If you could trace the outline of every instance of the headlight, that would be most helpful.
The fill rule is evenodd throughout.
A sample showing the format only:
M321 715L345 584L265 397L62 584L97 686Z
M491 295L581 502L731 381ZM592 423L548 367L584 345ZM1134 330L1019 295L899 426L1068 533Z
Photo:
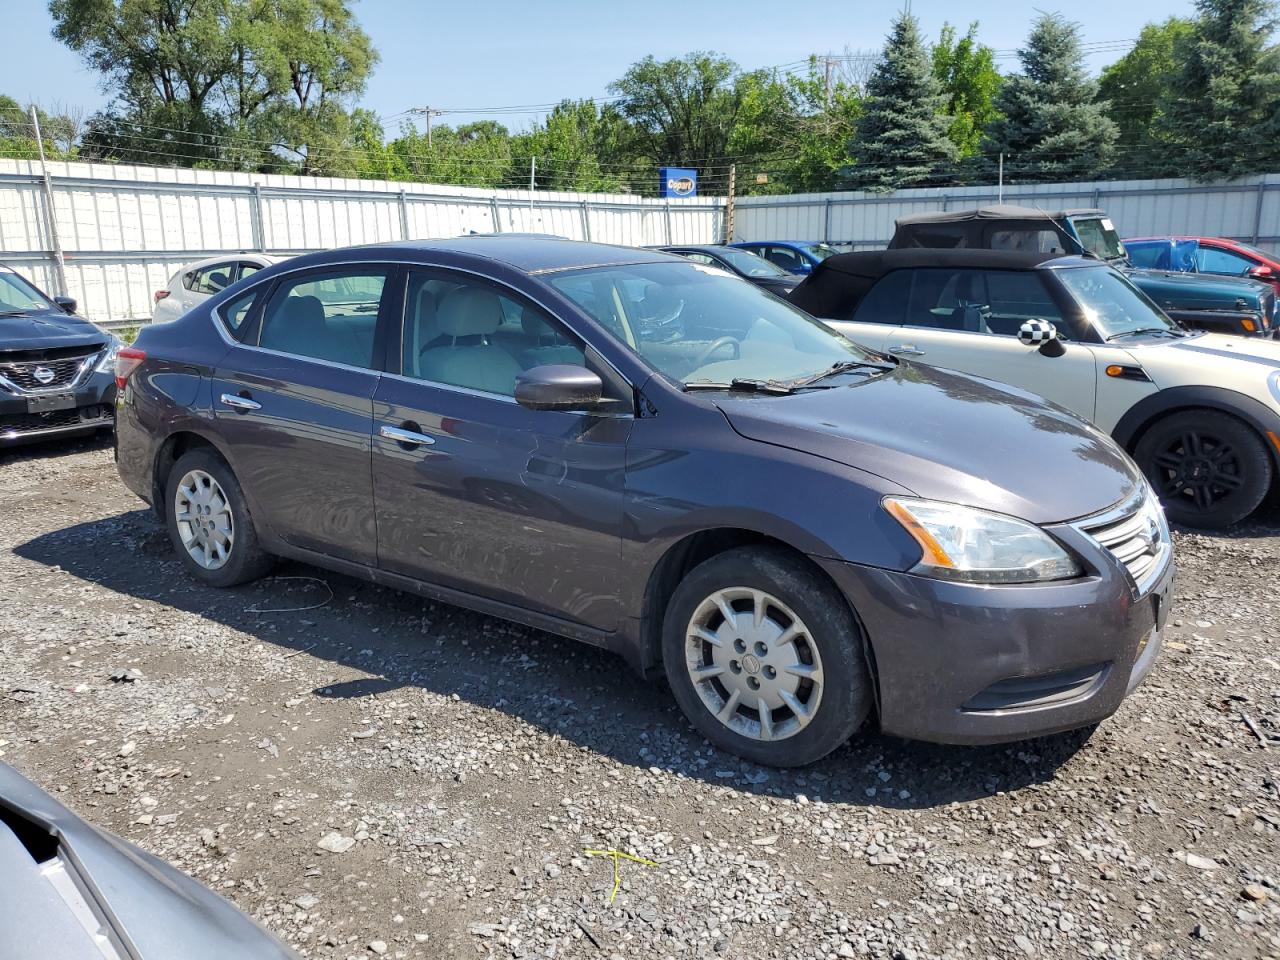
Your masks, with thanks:
M101 357L95 372L102 373L114 373L115 360L122 343L118 337L111 335Z
M1079 564L1057 543L1037 526L1012 517L954 504L910 498L885 498L883 506L920 545L923 556L912 572L943 579L979 583L1022 583L1066 579L1083 574Z

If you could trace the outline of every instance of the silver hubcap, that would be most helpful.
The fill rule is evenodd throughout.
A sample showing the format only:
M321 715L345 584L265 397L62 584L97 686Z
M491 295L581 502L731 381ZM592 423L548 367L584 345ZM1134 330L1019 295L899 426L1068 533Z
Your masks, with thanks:
M797 734L817 715L823 690L823 672L818 648L803 622L790 608L769 594L751 587L729 587L711 594L696 608L686 631L686 665L700 699L721 723L738 734L760 741L777 741Z
M204 568L214 570L223 566L230 556L234 540L234 520L229 503L222 489L212 476L201 470L192 470L182 477L175 491L174 514L180 538L189 555Z

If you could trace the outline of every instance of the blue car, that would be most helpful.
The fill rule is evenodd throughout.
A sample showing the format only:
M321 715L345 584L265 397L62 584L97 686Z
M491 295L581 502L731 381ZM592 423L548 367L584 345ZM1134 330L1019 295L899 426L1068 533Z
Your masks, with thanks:
M807 275L820 263L828 257L838 252L835 248L823 242L805 241L749 241L731 244L731 246L751 251L792 274Z

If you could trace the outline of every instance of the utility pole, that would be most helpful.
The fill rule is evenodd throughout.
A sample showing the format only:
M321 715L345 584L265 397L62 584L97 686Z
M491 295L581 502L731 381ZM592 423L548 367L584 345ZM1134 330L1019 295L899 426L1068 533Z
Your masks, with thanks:
M65 260L59 237L51 177L48 172L41 130L39 124L37 108L31 105L31 117L37 144L42 173L43 188L49 233L60 296L69 296L65 271Z
M831 107L832 89L832 80L834 60L831 56L827 56L824 60L824 84L825 108L829 111Z
M536 156L531 156L529 186L530 229L532 229L533 223L534 197L534 193L536 186Z
M725 244L733 243L734 231L735 197L736 177L736 164L731 164L729 171L728 193L726 207Z
M428 143L428 150L432 150L433 145L432 140L432 123L433 117L438 117L444 114L444 110L434 109L429 106L413 108L408 111L411 114L425 116L426 120L426 128Z
M1003 169L1004 155L1002 151L999 155L998 166L998 203L1003 203Z

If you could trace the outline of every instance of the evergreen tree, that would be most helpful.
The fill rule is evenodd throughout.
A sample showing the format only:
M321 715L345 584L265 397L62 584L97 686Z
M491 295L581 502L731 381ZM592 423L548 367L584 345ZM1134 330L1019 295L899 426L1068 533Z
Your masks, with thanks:
M1180 65L1166 91L1155 129L1168 144L1166 158L1171 169L1201 180L1273 171L1280 163L1280 50L1268 45L1275 26L1276 4L1270 0L1197 0L1198 17L1190 33L1175 45L1175 58Z
M1116 125L1106 114L1107 103L1096 101L1097 84L1086 74L1077 26L1057 14L1042 14L1034 25L1025 48L1019 51L1023 73L1005 79L995 105L1001 116L988 126L985 150L991 160L1003 152L1006 173L1023 182L1090 179L1111 163L1118 133Z
M896 18L882 56L868 82L862 112L856 126L856 137L849 151L856 161L844 174L852 184L875 190L892 190L928 181L940 165L954 161L957 150L948 135L951 119L946 112L947 100L933 72L929 52L922 41L917 20L905 11Z

